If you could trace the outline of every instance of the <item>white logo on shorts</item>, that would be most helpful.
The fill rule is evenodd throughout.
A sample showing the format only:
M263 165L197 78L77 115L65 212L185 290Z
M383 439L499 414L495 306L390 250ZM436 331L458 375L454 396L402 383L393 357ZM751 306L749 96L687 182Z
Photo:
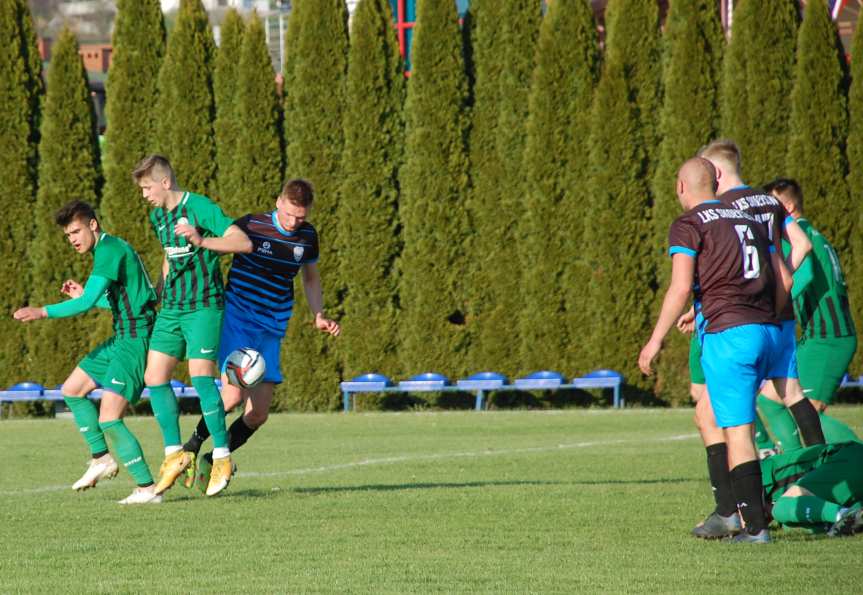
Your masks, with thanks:
M114 378L112 378L111 381L112 384L120 385L124 385L127 383L123 382L122 382Z
M214 348L209 349L201 348L201 350L200 350L202 354L208 354L214 352Z

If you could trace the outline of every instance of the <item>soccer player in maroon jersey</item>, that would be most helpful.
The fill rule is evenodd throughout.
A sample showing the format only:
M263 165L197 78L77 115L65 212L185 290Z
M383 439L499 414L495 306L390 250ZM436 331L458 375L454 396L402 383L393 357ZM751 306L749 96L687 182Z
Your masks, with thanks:
M651 363L661 349L663 339L679 318L694 289L698 331L703 351L702 360L711 406L727 445L729 473L732 492L745 525L743 531L733 539L738 542L766 543L770 541L764 512L761 471L752 435L756 392L763 380L776 374L784 363L775 356L781 335L775 312L776 281L770 263L770 244L757 220L751 215L715 200L716 170L710 162L700 157L687 160L678 173L677 194L685 213L672 223L669 234L672 275L654 331L639 355L639 366L646 375L652 373Z

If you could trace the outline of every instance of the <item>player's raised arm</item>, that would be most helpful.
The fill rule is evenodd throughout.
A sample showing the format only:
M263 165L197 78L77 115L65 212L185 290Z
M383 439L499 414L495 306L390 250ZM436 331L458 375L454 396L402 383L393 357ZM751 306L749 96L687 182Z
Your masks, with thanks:
M310 307L315 317L314 322L316 328L333 336L338 336L340 332L340 325L336 322L325 317L323 313L323 308L322 287L320 274L316 263L308 263L302 266L303 284L306 297Z

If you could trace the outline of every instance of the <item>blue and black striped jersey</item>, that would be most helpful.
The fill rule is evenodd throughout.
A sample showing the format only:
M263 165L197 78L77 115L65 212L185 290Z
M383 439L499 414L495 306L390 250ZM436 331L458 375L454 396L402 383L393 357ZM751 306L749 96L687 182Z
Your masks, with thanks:
M253 251L249 254L235 254L229 274L225 298L227 305L258 326L275 333L284 334L291 315L294 302L294 278L303 265L317 262L319 254L317 231L310 223L304 222L296 231L287 231L279 224L275 210L266 213L248 214L234 223L247 234L253 244Z

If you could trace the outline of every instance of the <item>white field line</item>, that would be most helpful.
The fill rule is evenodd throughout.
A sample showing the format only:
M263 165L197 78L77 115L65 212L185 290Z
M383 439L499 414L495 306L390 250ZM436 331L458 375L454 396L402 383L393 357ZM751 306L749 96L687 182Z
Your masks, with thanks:
M455 452L397 456L365 459L353 462L271 472L239 472L238 477L277 477L309 475L371 466L395 464L404 462L453 460L457 459L553 452L584 448L613 446L625 444L663 443L690 440L700 437L696 432L649 439L632 438L628 439L605 440L560 444L553 446L508 449ZM56 485L0 491L0 497L6 497L65 491L71 491L70 485Z

